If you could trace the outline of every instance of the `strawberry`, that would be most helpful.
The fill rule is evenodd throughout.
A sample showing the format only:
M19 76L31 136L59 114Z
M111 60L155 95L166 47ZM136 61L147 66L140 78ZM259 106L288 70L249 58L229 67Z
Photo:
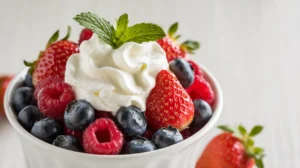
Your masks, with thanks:
M169 62L176 58L187 58L187 53L194 54L194 51L198 49L200 46L200 44L196 41L188 40L179 45L178 43L177 45L177 41L181 35L176 35L176 32L178 28L178 22L177 22L172 25L171 26L168 31L168 35L161 39L157 40L157 43L165 50L168 62Z
M89 29L85 28L81 31L78 43L80 45L83 41L88 40L92 37L93 33L93 31Z
M77 44L67 40L70 34L70 27L68 27L68 32L66 36L61 40L57 41L57 40L59 36L59 31L56 31L49 40L44 51L41 51L37 60L31 63L26 61L23 61L25 65L30 67L30 73L32 73L33 83L36 87L38 83L43 80L49 77L53 76L57 76L62 79L64 79L64 75L66 66L66 63L69 57L73 54L78 52L78 46Z
M148 124L151 128L155 130L159 129L163 127L173 126L179 130L183 130L192 122L194 115L194 106L192 100L188 94L181 85L175 75L171 72L167 70L163 70L159 72L156 78L156 84L150 93L147 99L146 104L146 110L145 114L148 122Z
M4 114L4 108L3 103L4 99L4 95L9 83L13 77L11 76L7 76L7 75L5 76L1 76L0 79L0 115Z
M235 135L234 130L227 126L218 127L226 132L215 137L207 146L197 163L196 168L253 168L254 164L259 168L263 168L264 166L262 160L264 156L264 149L254 146L254 142L252 138L261 132L263 128L262 126L257 126L253 127L249 134L248 134L246 129L241 125L237 128L240 135Z

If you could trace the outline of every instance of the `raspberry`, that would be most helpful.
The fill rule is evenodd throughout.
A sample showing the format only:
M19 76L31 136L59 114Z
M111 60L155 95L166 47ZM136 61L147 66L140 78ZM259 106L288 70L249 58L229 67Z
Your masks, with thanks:
M68 128L64 125L64 133L65 135L69 135L73 136L79 140L80 140L81 143L82 141L83 132L79 131L74 131Z
M63 82L63 79L61 77L57 76L51 76L53 77L49 77L43 80L39 83L37 85L34 92L34 97L37 99L39 91L46 86L50 85L50 84L59 82Z
M88 40L92 37L93 33L92 30L86 28L82 30L80 34L80 38L78 44L79 42L79 46L83 41Z
M101 111L95 111L95 115L97 119L102 118L108 118L113 119L113 116L111 112Z
M203 73L202 69L200 68L198 64L191 60L188 60L188 61L194 70L195 77L196 76L203 77L204 76Z
M100 118L102 119L98 119L93 123L84 131L83 138L83 145L84 149L87 153L98 154L109 155L118 154L121 150L124 143L124 140L123 135L116 125L111 119L105 118Z
M64 114L64 112L68 104L75 99L75 95L73 91L71 86L63 82L59 82L57 83L53 83L47 86L46 86L39 92L38 97L38 106L40 110L45 116L50 117L56 119L62 119Z
M211 105L213 104L214 98L214 92L211 87L209 83L203 78L198 76L195 76L195 79L193 84L188 88L186 90L189 94L192 99L192 100L201 99L205 101Z

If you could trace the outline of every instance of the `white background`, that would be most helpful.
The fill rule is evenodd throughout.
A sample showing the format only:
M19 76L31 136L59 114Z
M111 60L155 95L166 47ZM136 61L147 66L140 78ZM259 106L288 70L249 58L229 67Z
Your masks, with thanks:
M218 124L237 124L242 123L249 128L255 124L261 124L265 126L263 134L258 137L256 143L266 148L266 168L295 168L300 167L300 128L299 124L300 116L299 89L300 83L300 57L299 53L300 47L300 22L299 1L259 0L163 0L152 1L140 0L133 1L125 0L62 1L22 0L0 0L0 73L16 73L23 69L22 60L32 60L36 58L38 53L45 45L50 35L58 28L62 30L61 35L65 32L67 25L71 25L73 29L72 39L77 40L78 34L81 27L71 19L78 13L88 11L95 12L113 22L119 15L128 12L131 23L143 21L155 22L166 28L175 21L180 21L180 32L187 38L191 38L201 41L201 48L193 58L198 62L204 65L214 73L223 88L225 101L224 112ZM21 168L23 158L17 137L6 121L2 119L0 123L0 168ZM215 129L208 134L203 143L205 143L219 132Z

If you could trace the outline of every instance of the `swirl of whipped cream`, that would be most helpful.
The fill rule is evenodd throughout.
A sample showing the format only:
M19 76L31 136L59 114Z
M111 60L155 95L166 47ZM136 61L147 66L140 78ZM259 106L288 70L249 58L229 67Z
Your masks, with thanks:
M140 44L132 42L125 43L122 46L115 50L109 45L105 43L95 34L94 34L91 39L83 42L80 46L80 53L74 54L67 61L65 76L65 82L71 85L75 92L77 99L84 99L88 101L93 105L95 109L102 111L108 111L113 113L114 116L120 107L133 105L139 107L143 112L146 108L146 100L151 90L155 86L157 74L163 69L168 69L168 64L164 50L155 42L147 42Z

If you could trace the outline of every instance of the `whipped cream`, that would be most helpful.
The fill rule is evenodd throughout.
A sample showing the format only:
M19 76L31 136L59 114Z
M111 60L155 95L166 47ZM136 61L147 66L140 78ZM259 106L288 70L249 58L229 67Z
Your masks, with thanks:
M95 33L91 39L83 42L80 46L80 53L74 54L67 61L65 76L65 82L72 86L76 94L77 99L84 99L88 101L93 105L95 109L102 111L108 111L113 113L114 116L120 107L133 105L138 107L144 112L146 108L146 100L150 92L155 86L157 74L163 69L168 69L168 64L164 50L155 42L147 42L140 44L133 42L129 42L114 50L111 46L102 41Z

